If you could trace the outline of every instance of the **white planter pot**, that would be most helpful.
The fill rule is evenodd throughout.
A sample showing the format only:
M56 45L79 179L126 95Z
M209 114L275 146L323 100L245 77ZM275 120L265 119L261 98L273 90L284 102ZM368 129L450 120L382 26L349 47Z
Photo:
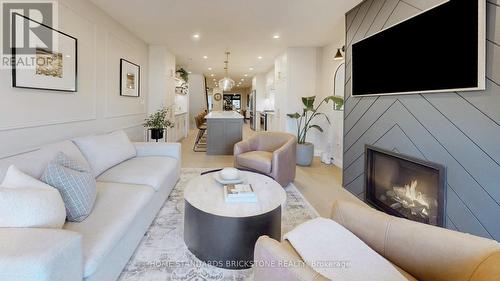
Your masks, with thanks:
M302 166L309 166L312 164L314 153L314 144L305 142L307 143L301 144L297 144L297 155L296 159L297 165Z

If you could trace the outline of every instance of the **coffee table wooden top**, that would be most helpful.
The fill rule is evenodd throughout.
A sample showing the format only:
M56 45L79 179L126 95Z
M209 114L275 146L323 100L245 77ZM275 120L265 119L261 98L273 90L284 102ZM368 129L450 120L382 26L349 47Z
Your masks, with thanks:
M245 180L243 184L251 184L258 198L258 203L226 203L224 199L224 194L223 185L216 181L213 176L215 172L206 174L195 178L188 183L184 191L184 199L195 208L207 213L220 216L237 218L255 216L267 213L285 204L286 200L286 193L281 185L269 177L252 172L240 171Z

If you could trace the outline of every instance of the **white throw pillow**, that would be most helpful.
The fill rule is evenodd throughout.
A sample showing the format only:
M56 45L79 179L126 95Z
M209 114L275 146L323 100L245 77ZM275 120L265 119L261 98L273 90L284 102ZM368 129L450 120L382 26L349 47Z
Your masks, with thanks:
M73 141L78 147L89 163L92 169L94 176L98 176L110 168L120 163L136 156L136 150L134 146L130 141L128 137L124 131L117 131L112 133L103 135L85 137L74 139Z
M11 165L8 169L5 176L3 181L0 185L5 187L12 188L30 188L37 189L35 188L42 189L54 189L53 187L26 174L21 171L15 166Z
M15 166L10 166L4 180L0 187L0 227L28 227L51 228L62 228L65 222L66 214L64 203L58 190L21 172Z

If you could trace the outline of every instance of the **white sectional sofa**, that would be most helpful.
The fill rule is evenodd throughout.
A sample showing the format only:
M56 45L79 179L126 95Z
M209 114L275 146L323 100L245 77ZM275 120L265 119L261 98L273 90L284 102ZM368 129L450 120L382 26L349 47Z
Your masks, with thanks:
M0 228L0 280L19 281L73 281L116 280L138 245L159 210L180 177L181 147L176 143L133 143L137 152L137 156L112 167L97 177L97 196L92 213L83 222L77 223L66 222L63 229L17 228ZM46 166L55 156L60 151L73 158L88 164L84 156L75 144L70 140L45 146L34 151L6 158L0 160L0 183L3 179L7 169L12 164L24 172L36 178L40 178Z

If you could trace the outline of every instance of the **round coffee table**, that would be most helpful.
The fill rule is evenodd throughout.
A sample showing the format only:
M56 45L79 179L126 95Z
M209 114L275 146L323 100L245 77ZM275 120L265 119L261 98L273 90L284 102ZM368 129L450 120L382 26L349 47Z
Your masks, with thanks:
M260 236L267 235L277 240L281 240L281 222L282 206L286 201L286 194L282 186L271 178L255 173L241 171L246 184L251 184L258 198L258 203L225 203L223 185L217 182L211 173L200 176L190 181L184 191L185 206L184 229L184 240L189 250L199 259L209 264L226 269L243 269L251 267L253 260L255 243Z

